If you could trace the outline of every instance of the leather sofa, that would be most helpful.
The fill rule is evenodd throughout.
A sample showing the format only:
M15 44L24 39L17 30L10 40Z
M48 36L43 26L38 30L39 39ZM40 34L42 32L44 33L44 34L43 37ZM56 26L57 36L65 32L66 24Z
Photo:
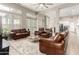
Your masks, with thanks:
M41 28L40 27L38 31L35 31L35 35L38 35L40 37L48 38L52 36L52 29L48 29Z
M52 36L52 29L45 29L44 32L42 32L39 36L41 37L48 38Z
M44 32L44 28L39 28L39 30L34 32L35 35L39 35Z
M39 48L40 52L44 53L48 55L61 55L65 54L65 49L66 51L65 45L66 47L65 42L66 39L65 39L67 35L66 31L65 33L58 33L54 36L50 38L43 38L41 37L39 41Z
M11 30L10 37L15 40L17 39L24 38L28 36L30 36L30 31L28 29L28 31L25 29L13 29L15 30Z

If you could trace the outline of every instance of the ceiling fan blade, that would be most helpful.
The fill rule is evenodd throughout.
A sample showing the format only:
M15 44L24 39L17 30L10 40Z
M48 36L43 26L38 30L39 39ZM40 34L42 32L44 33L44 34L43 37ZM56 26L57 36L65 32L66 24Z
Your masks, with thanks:
M37 5L36 8L37 9L41 6Z
M39 5L39 3L23 3L23 5L34 6Z
M47 9L49 7L45 5L44 5Z
M53 3L46 3L46 5L53 5Z
M32 3L32 5L39 5L39 3Z

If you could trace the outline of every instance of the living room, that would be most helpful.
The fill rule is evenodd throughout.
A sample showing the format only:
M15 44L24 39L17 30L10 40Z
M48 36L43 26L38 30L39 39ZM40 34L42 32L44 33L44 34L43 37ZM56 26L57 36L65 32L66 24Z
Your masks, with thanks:
M79 8L79 3L35 3L37 4L31 3L0 3L0 40L1 38L0 43L0 55L72 55L79 54L79 46L78 48L79 43L78 39L79 33L78 34L79 28L79 10L78 12Z

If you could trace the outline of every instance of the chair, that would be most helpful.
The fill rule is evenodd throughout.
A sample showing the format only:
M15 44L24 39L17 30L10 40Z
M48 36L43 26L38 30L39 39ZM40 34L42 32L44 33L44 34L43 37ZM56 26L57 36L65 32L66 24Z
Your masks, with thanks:
M65 54L65 40L63 39L65 39L64 35L65 35L65 33L63 34L57 33L54 37L48 38L43 38L41 37L39 41L39 48L40 52L44 53L48 55L61 55Z
M35 31L35 35L42 36L40 37L48 38L52 36L52 29L48 29L41 28L40 27L38 31Z

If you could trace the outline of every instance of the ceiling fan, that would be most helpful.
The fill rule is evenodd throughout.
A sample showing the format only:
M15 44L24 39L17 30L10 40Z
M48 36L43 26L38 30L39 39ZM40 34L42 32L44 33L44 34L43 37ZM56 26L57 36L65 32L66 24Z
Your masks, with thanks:
M28 3L21 3L20 5L26 6L31 9L38 10L43 10L49 8L53 5L55 4L53 3L30 3L32 4Z
M39 5L35 8L43 8L41 9L45 8L49 8L50 5L53 5L53 3L39 3L35 5Z

